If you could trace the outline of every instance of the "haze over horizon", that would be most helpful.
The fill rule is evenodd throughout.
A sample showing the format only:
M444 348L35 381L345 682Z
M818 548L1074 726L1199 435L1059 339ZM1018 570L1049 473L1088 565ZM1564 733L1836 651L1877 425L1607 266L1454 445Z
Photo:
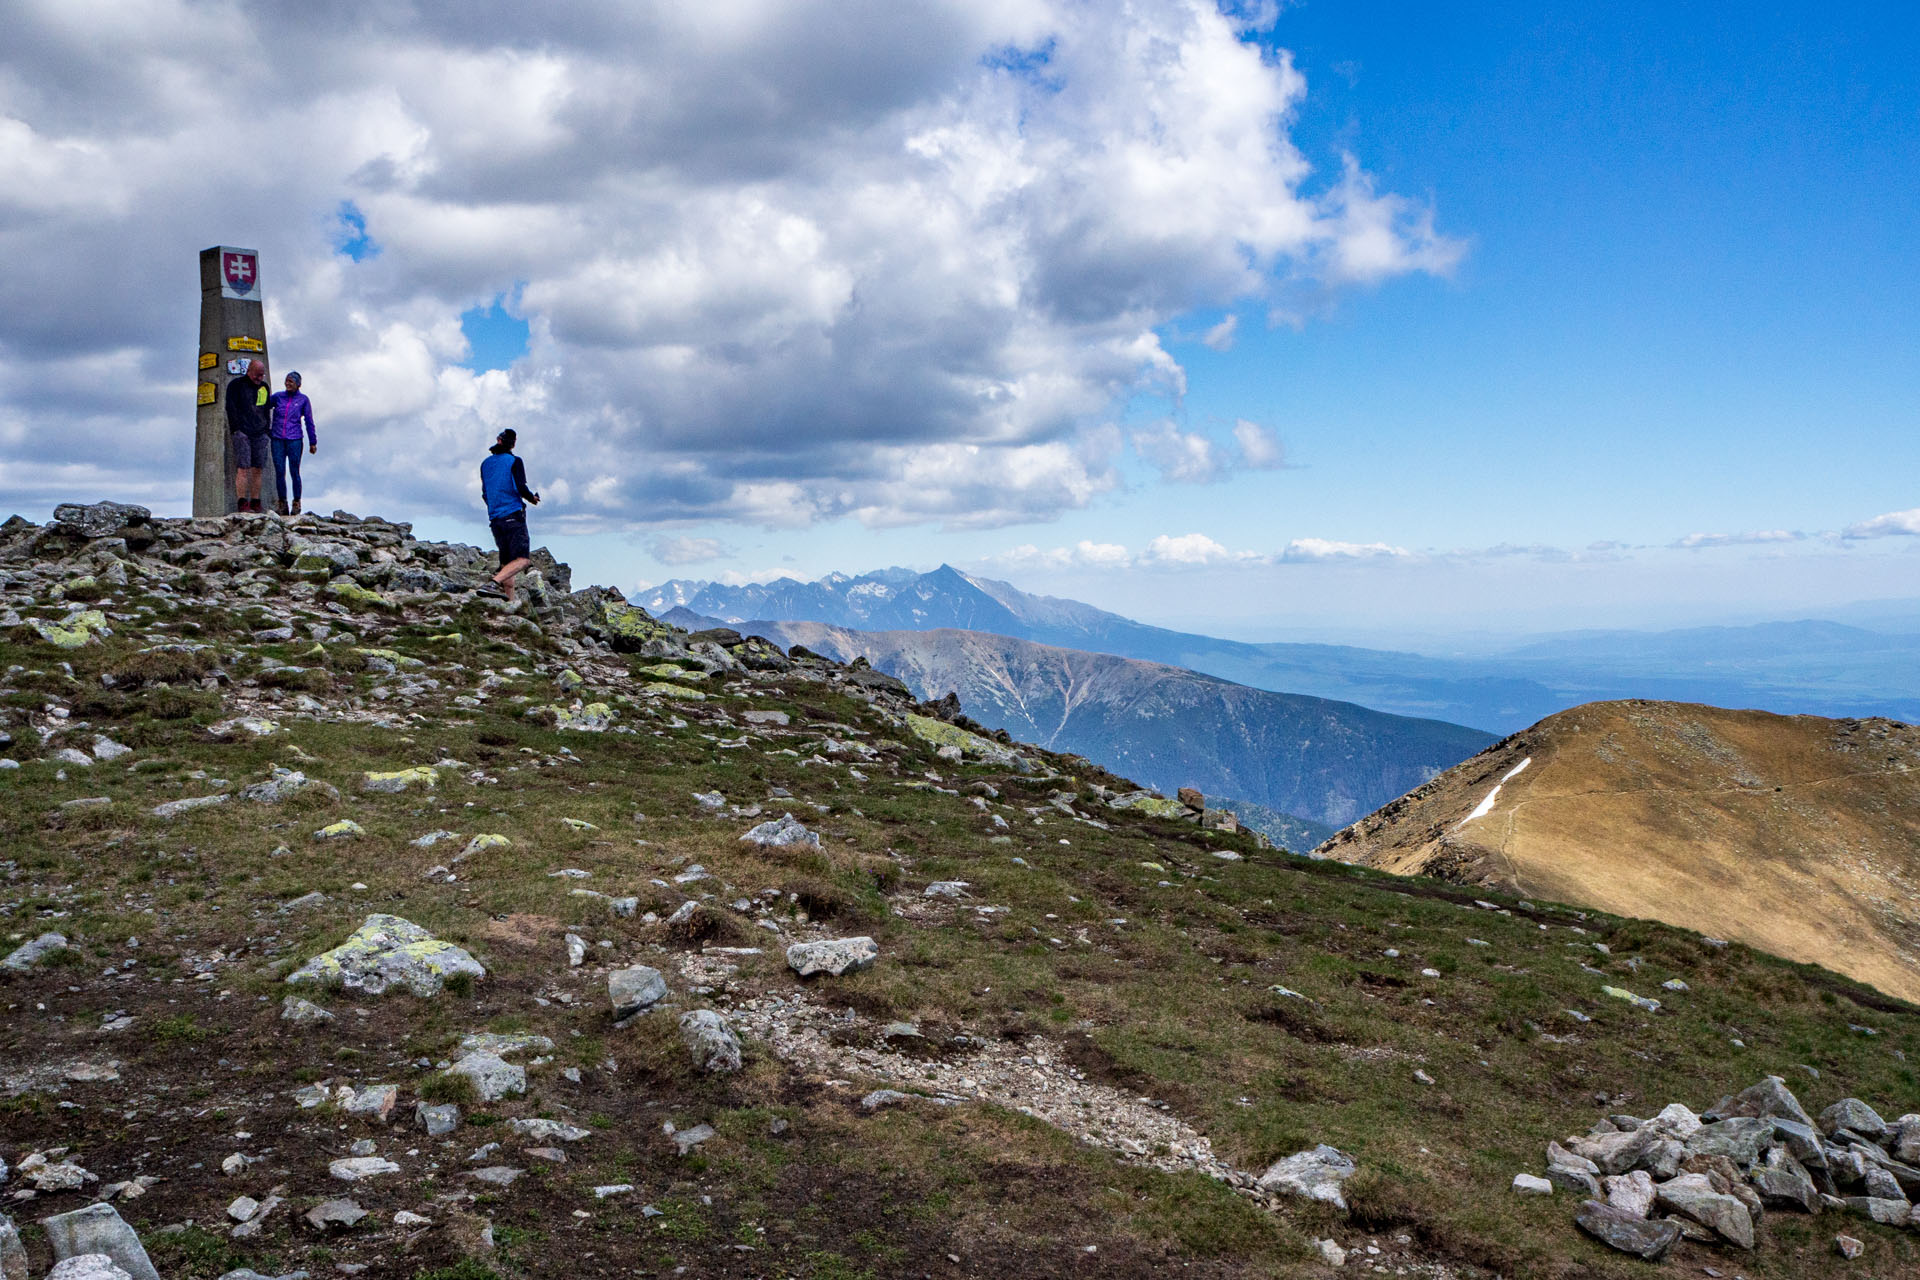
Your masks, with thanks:
M43 519L55 502L109 497L180 513L188 503L197 251L215 243L259 247L275 373L301 369L320 425L308 503L414 520L424 534L485 542L472 472L495 430L516 425L540 506L532 530L587 582L736 581L944 563L1145 621L1237 638L1341 638L1394 643L1593 627L1665 627L1839 614L1864 601L1912 599L1920 557L1920 90L1909 65L1920 13L1891 3L1809 13L1628 12L1564 4L1421 13L1376 4L1139 2L1121 23L1090 3L770 4L277 10L32 3L13 5L0 85L0 509Z

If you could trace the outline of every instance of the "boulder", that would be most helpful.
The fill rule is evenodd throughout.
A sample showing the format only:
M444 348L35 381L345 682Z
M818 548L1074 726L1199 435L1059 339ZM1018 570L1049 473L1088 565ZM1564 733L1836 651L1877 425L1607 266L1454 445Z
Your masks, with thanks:
M645 1011L666 997L668 991L664 978L658 970L647 966L636 966L611 972L608 977L608 990L615 1020L623 1019Z
M460 1122L460 1110L456 1104L431 1104L421 1101L416 1103L415 1114L416 1123L432 1138L444 1137L456 1130Z
M382 1157L369 1155L344 1158L332 1161L329 1166L329 1174L336 1179L349 1182L359 1182L383 1175L400 1172L401 1166Z
M534 1142L549 1143L556 1140L564 1142L576 1142L591 1136L590 1130L546 1118L515 1118L508 1123L513 1132Z
M821 846L819 836L794 819L790 813L785 813L779 820L764 822L754 827L740 837L742 842L749 842L768 847L782 847L805 846L817 849Z
M97 1203L79 1209L42 1219L41 1223L55 1259L60 1261L88 1254L104 1254L133 1280L159 1280L158 1274L135 1232L109 1204Z
M1566 1148L1594 1162L1601 1173L1617 1175L1644 1168L1657 1179L1672 1176L1677 1170L1684 1151L1680 1143L1654 1128L1644 1128L1626 1132L1603 1133L1568 1139Z
M132 1280L130 1273L116 1264L111 1257L102 1253L87 1253L68 1257L57 1263L47 1274L46 1280Z
M1526 1195L1551 1196L1554 1184L1547 1179L1527 1173L1518 1173L1514 1177L1510 1188L1516 1193Z
M301 997L289 995L284 998L280 1018L297 1026L314 1026L334 1021L335 1015L316 1004Z
M722 1016L713 1010L703 1009L684 1013L679 1022L681 1035L697 1068L710 1073L737 1071L741 1065L741 1043Z
M1704 1155L1725 1157L1742 1169L1752 1165L1768 1145L1774 1130L1774 1120L1754 1117L1735 1117L1703 1125L1685 1140L1685 1156Z
M853 937L794 944L787 949L786 959L789 966L803 979L823 972L836 977L870 968L879 955L877 944L870 936Z
M496 1101L506 1096L526 1093L526 1074L524 1068L506 1061L495 1054L483 1050L468 1053L453 1063L447 1070L446 1074L466 1077L472 1082L479 1098L486 1102Z
M1320 1144L1309 1150L1296 1153L1273 1163L1258 1180L1257 1186L1261 1191L1294 1195L1331 1204L1344 1211L1347 1207L1340 1185L1358 1170L1352 1156L1325 1144Z
M1909 1164L1920 1164L1920 1114L1906 1114L1891 1122L1893 1133L1889 1141L1891 1153L1896 1159Z
M1876 1142L1884 1141L1891 1132L1890 1126L1868 1105L1855 1098L1844 1098L1822 1111L1817 1125L1822 1133L1831 1136L1841 1129L1846 1129Z
M0 1213L0 1280L28 1280L28 1259L16 1226L5 1213ZM0 1181L4 1181L4 1175L0 1175Z
M40 935L16 948L0 962L0 968L16 971L29 970L44 962L53 955L67 948L68 940L62 933L48 932Z
M1819 1210L1819 1193L1811 1177L1803 1166L1782 1148L1776 1148L1769 1156L1768 1164L1754 1168L1749 1175L1750 1184L1764 1205L1771 1208L1793 1209L1812 1214Z
M1702 1119L1683 1104L1675 1102L1669 1105L1646 1123L1660 1128L1671 1136L1683 1142L1702 1127Z
M1689 1173L1679 1175L1659 1185L1656 1190L1656 1203L1708 1228L1720 1237L1744 1249L1754 1248L1753 1222L1747 1206L1734 1196L1715 1191L1707 1174Z
M463 974L480 979L487 971L464 948L436 939L424 929L400 917L375 913L340 946L311 959L285 979L290 984L308 983L378 995L398 987L424 998L440 994L448 977Z
M52 533L96 539L115 536L128 527L147 524L151 519L151 511L146 507L109 501L87 504L63 503L54 507Z
M1596 1175L1568 1165L1549 1164L1545 1176L1548 1183L1584 1198L1598 1198L1603 1194Z
M342 1108L347 1114L384 1123L388 1121L397 1104L398 1096L398 1086L382 1084L373 1084L355 1089Z
M1880 1224L1895 1227L1905 1227L1911 1225L1911 1207L1906 1200L1878 1197L1857 1196L1844 1198L1845 1209Z
M1624 1175L1611 1176L1605 1179L1606 1201L1609 1207L1626 1216L1643 1219L1649 1217L1654 1203L1656 1191L1653 1179L1643 1170L1636 1170Z
M1574 1220L1580 1229L1609 1247L1648 1261L1656 1261L1665 1255L1681 1237L1681 1229L1673 1223L1629 1216L1597 1201L1589 1200L1582 1205Z
M341 1230L349 1229L366 1216L367 1212L351 1199L337 1198L322 1202L302 1216L309 1226L318 1231Z

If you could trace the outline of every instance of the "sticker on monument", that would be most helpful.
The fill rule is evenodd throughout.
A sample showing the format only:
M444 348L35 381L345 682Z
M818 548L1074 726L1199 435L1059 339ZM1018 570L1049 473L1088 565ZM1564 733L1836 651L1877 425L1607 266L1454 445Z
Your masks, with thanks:
M203 370L217 367L219 359L216 353L210 352L202 352L199 358L199 368Z
M215 403L217 398L217 389L214 383L205 381L198 382L197 404L203 406Z
M251 361L249 357L237 357L227 361L226 371L229 375L240 376L245 374Z
M260 299L258 254L256 250L222 247L219 251L222 296L226 298L255 301Z
M230 337L227 341L228 351L264 352L264 343L259 339L248 337Z

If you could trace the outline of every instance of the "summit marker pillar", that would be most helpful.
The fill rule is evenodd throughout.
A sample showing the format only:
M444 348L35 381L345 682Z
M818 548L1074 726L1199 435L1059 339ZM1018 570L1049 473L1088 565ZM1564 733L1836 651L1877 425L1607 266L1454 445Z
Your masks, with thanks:
M202 291L192 514L197 518L226 516L236 510L235 477L224 400L226 385L235 376L244 377L248 360L267 358L259 258L256 250L219 246L203 250L200 255L200 278Z

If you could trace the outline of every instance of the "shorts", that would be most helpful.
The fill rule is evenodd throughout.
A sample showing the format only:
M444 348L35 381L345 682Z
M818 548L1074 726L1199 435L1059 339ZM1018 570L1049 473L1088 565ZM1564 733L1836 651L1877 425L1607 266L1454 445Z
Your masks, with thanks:
M530 538L524 511L504 518L491 520L490 526L494 535L499 553L501 567L515 560L530 557Z
M271 465L270 448L270 438L268 434L253 435L235 430L231 434L235 468L244 469L264 468Z

